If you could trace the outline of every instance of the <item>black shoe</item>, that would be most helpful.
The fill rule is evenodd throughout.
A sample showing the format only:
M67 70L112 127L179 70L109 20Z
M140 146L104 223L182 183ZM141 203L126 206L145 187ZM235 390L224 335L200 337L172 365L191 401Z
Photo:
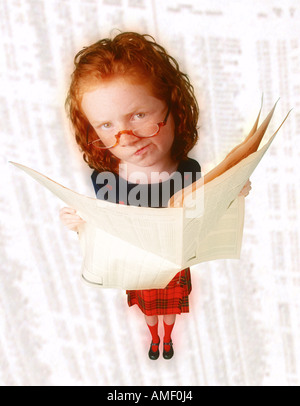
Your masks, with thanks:
M151 360L157 360L159 356L159 350L158 348L156 352L152 351L152 346L158 346L160 342L160 339L158 343L153 343L153 340L151 343L148 355Z
M172 340L168 343L162 343L164 344L163 357L164 359L168 360L172 358L174 354L173 345ZM170 346L170 350L168 351L165 350L165 346L167 345Z

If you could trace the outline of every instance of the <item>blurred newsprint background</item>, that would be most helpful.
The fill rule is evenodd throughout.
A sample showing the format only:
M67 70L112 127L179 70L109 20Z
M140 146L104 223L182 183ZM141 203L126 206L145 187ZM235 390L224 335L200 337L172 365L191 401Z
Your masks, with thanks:
M296 0L197 0L0 0L1 57L0 84L1 183L0 362L0 382L1 386L66 385L78 386L97 385L121 385L274 386L279 385L296 386L300 385L300 177L299 172L300 150L299 139L300 115L300 2ZM179 316L173 332L176 353L172 360L149 361L147 354L150 342L149 332L139 309L127 307L125 291L109 289L97 290L83 284L80 274L81 258L76 234L66 230L59 221L58 211L64 204L36 182L7 162L14 161L30 166L75 191L94 197L90 176L91 171L82 160L74 141L64 106L75 54L84 47L102 38L114 35L119 30L151 34L176 58L195 86L201 112L200 139L191 156L197 157L205 173L221 160L233 146L247 135L259 111L262 92L264 96L263 116L280 99L269 131L270 135L291 108L292 112L251 179L252 191L246 199L246 216L241 260L213 260L192 268L193 289L190 298L190 313Z

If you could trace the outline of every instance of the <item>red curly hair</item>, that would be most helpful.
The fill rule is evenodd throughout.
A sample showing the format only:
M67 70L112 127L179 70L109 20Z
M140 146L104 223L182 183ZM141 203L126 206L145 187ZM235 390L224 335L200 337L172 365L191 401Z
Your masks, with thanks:
M83 153L83 157L90 167L100 172L107 171L118 172L119 159L114 156L109 150L100 150L91 145L87 145L86 135L89 127L89 140L98 139L97 135L89 123L82 110L81 105L83 93L102 80L118 75L128 76L139 80L143 79L151 83L154 96L170 105L175 125L175 135L171 153L173 159L177 162L187 159L187 155L196 143L198 138L197 126L199 113L198 105L194 93L194 89L187 75L181 72L177 61L167 53L163 47L156 43L153 37L132 32L126 32L117 35L114 39L103 39L83 49L77 53L74 59L75 68L72 74L70 86L66 101L66 106L75 134L76 141Z

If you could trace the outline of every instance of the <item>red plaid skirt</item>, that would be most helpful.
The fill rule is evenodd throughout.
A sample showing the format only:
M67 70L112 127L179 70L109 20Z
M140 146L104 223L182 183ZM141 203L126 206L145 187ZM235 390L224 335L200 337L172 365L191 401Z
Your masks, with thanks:
M192 289L191 280L190 268L186 268L175 275L175 276L164 289L134 290L127 290L128 305L131 306L136 304L144 314L149 316L154 315L176 314L187 313L189 312L189 299L188 297Z

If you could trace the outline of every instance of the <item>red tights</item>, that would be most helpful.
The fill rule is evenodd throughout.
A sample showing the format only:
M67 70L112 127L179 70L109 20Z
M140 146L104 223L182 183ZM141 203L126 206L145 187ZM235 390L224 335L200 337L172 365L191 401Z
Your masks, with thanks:
M167 324L164 319L163 325L164 323L164 343L169 343L171 340L171 334L175 323L175 319L172 324ZM158 335L158 319L155 325L149 325L146 317L146 321L152 337L152 342L155 343L159 344L160 339ZM158 345L152 346L152 351L155 352L158 350ZM167 353L170 349L170 346L165 344L164 348Z

